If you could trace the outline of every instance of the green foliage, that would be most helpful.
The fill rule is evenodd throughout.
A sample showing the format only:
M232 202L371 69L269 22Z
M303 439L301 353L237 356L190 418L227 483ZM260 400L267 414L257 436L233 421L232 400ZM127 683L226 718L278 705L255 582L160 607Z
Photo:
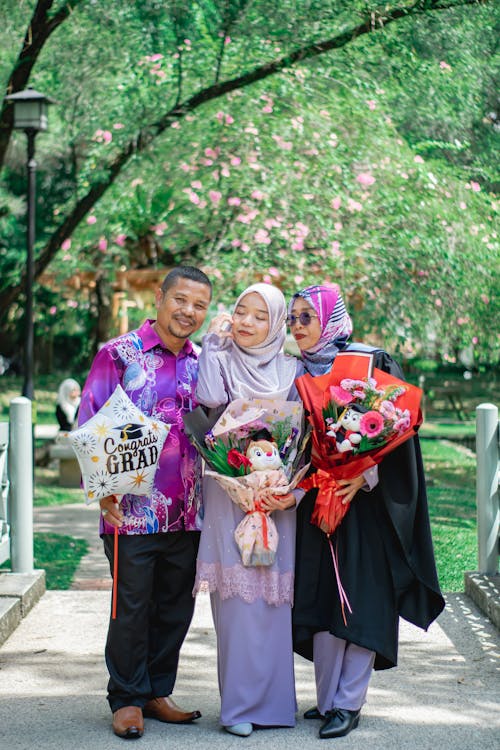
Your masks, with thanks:
M241 452L243 449L243 441L234 439L230 435L224 440L215 438L209 447L203 446L200 451L202 455L213 469L221 474L229 476L243 476L246 472L245 465L241 464L238 468L228 462L228 454L232 449Z
M435 16L415 19L411 24L402 24L398 31L383 42L387 55L383 62L375 49L374 60L368 60L368 71L372 71L376 65L381 87L387 87L385 100L394 105L393 115L399 130L418 153L453 164L475 179L487 190L498 190L498 175L492 149L498 141L498 129L496 125L498 50L498 14L478 5L473 11L458 9L450 10L445 21ZM375 47L368 37L367 46Z
M58 100L50 113L51 131L37 137L37 249L40 254L61 222L101 180L111 184L99 201L84 211L72 236L65 239L36 295L38 337L53 338L78 368L85 366L93 349L92 328L103 312L97 295L64 285L76 271L94 273L112 283L118 270L128 267L168 267L183 260L203 266L214 278L217 300L229 304L248 283L262 278L278 283L287 294L312 280L340 282L354 317L356 337L383 343L404 357L422 356L455 363L463 349L470 349L475 365L498 360L499 282L491 270L498 263L496 150L498 137L494 75L498 67L497 32L499 8L489 3L407 17L386 27L381 19L374 34L352 35L344 47L189 110L174 110L177 102L293 53L298 48L338 36L381 10L377 4L363 1L286 0L281 3L215 0L115 3L97 0L78 3L44 48L34 70L32 85ZM19 280L25 257L25 142L23 133L14 138L0 180L0 300ZM0 35L0 77L7 82L34 4L11 0ZM8 312L9 348L21 334L22 296ZM112 163L127 153L133 154L113 182Z
M340 411L339 409L333 400L330 400L322 410L322 414L325 424L336 423L338 420Z
M280 421L275 422L267 426L271 432L272 438L276 443L281 455L284 447L291 438L293 434L293 426L291 418L287 418Z
M411 367L420 373L434 373L438 368L438 362L435 360L415 358L410 361Z

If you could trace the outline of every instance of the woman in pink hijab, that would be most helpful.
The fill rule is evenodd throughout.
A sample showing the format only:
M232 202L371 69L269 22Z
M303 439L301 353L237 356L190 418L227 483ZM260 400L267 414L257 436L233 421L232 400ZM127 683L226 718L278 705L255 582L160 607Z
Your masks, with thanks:
M309 490L298 506L295 591L293 618L294 650L314 663L318 704L304 713L305 719L322 720L318 735L324 739L344 736L357 727L373 669L391 669L397 662L399 616L426 630L444 607L436 572L428 514L424 474L418 438L413 437L386 456L378 466L351 480L339 480L344 486L337 494L349 503L349 510L336 530L329 536L311 522L317 489ZM337 285L313 285L296 293L288 306L288 323L300 349L306 371L314 376L328 374L339 351L373 353L375 367L404 379L399 366L385 351L349 341L352 324ZM349 599L350 609L343 612L344 594Z

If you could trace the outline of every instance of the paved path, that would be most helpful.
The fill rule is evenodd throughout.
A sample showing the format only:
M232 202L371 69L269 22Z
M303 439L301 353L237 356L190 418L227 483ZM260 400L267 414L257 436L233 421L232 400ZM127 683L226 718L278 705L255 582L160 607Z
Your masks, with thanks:
M334 744L343 750L492 750L500 745L500 636L494 625L462 594L447 595L447 608L426 634L402 621L399 668L374 674L359 728ZM110 591L94 590L48 591L0 649L0 747L9 750L86 750L124 748L123 740L115 738L110 729L110 714L105 700L106 672L102 657L109 609ZM274 729L257 731L248 739L231 737L218 726L218 698L215 641L207 595L199 596L194 619L182 652L175 697L183 705L200 708L204 716L196 726L171 726L146 719L146 733L140 745L148 750L174 750L191 746L216 750L240 747L292 750L317 744L317 723L303 721L301 713L315 703L312 665L299 657L295 658L299 716L296 729ZM35 510L35 528L67 532L70 524L74 535L96 539L97 509L83 506ZM101 580L108 572L98 541L90 572L85 561L77 575L77 581Z

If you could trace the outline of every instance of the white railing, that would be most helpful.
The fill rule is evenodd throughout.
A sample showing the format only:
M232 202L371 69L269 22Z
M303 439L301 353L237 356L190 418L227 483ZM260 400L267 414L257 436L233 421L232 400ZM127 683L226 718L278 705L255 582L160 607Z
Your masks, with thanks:
M0 422L0 564L6 561L10 556L10 531L8 515L8 499L9 491L8 468L7 462L9 439L9 422Z
M495 575L498 571L500 518L499 495L499 432L498 409L494 404L485 403L476 407L476 457L477 465L476 488L477 513L478 555L478 567L480 574Z
M0 564L10 557L12 573L33 573L33 438L32 415L32 405L30 400L23 397L12 399L10 406L10 423L0 423Z

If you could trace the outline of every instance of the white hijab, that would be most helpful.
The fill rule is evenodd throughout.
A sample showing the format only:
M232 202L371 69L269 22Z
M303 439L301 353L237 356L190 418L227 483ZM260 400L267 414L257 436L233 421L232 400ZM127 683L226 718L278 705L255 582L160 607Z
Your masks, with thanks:
M286 399L296 376L296 362L294 358L284 354L283 349L286 333L286 302L282 293L278 288L266 283L257 283L250 286L240 295L235 304L234 310L244 297L253 292L259 294L265 302L269 316L269 328L268 335L262 343L254 347L238 346L233 340L230 347L219 353L221 369L232 400L239 398L267 398Z
M81 399L80 394L80 385L76 380L69 378L63 381L60 385L58 391L56 402L65 414L70 424L73 424ZM73 398L70 394L71 394L73 390L78 390L79 395Z

